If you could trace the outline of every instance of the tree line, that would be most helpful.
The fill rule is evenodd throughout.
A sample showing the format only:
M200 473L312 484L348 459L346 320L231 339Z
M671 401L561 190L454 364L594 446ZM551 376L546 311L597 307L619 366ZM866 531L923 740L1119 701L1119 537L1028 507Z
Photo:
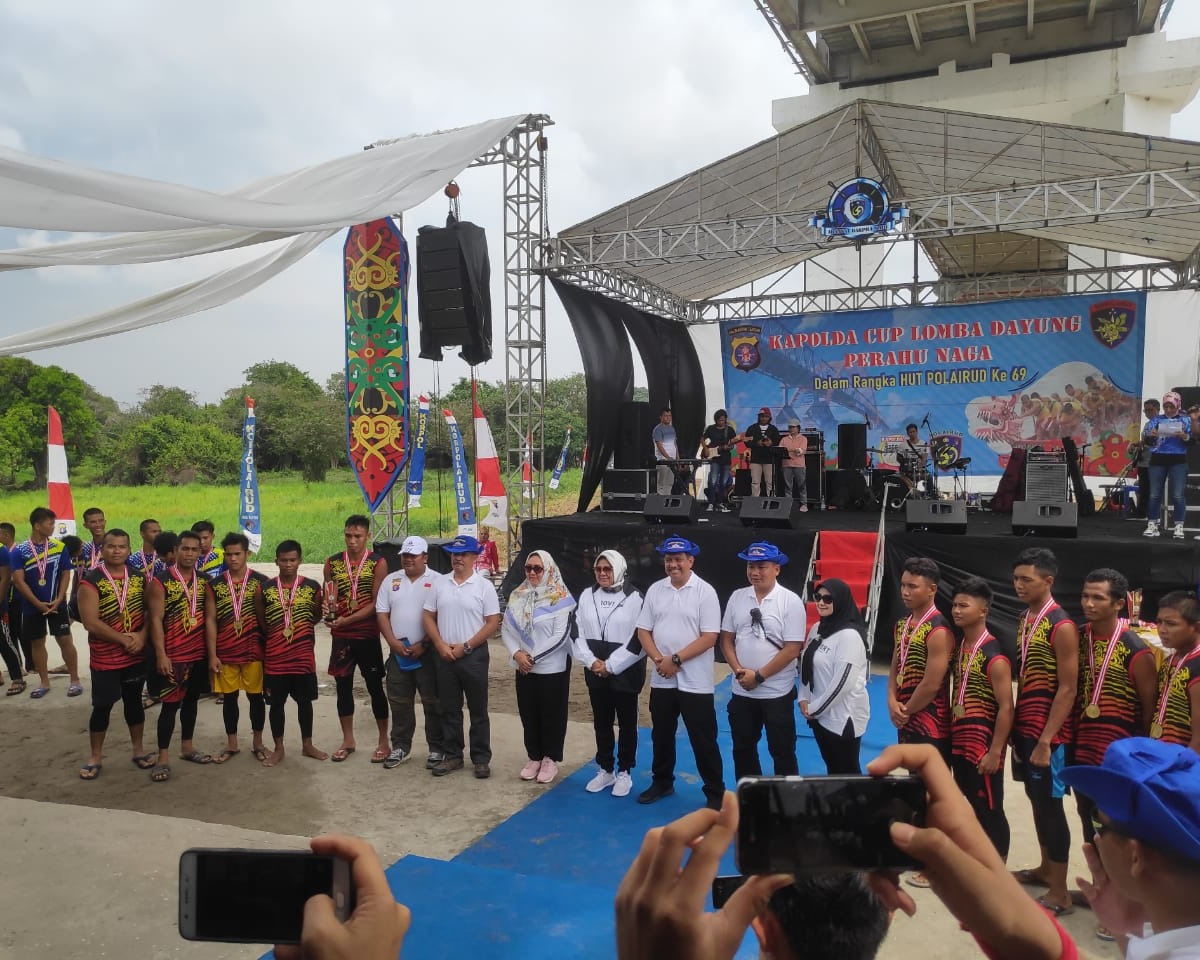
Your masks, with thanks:
M129 485L237 482L246 397L254 397L256 413L256 460L260 472L297 471L308 481L322 481L330 470L347 466L345 372L334 373L321 384L291 363L269 360L246 368L242 384L228 389L218 403L199 403L194 394L173 385L153 384L141 390L137 404L125 408L75 375L56 366L41 366L21 357L0 357L0 489L42 488L46 481L47 406L53 405L60 414L72 479L87 484ZM547 381L543 462L548 468L556 459L568 425L573 429L572 459L581 456L586 418L586 389L582 373ZM449 439L440 410L451 409L462 429L470 458L474 455L470 380L463 378L441 397L429 391L432 417L427 442L427 463L435 469L449 463ZM508 447L520 444L506 432L504 383L477 382L479 404L489 420L502 460ZM415 424L417 390L411 396L411 417Z

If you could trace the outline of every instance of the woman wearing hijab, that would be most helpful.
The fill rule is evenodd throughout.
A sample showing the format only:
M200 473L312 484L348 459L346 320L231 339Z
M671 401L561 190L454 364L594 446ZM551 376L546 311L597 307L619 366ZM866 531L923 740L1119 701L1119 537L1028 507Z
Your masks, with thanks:
M510 594L500 634L516 670L516 696L528 760L520 772L521 779L547 784L555 779L562 758L567 725L569 682L568 658L570 614L575 604L551 555L545 551L535 550L525 558L526 580Z
M627 563L619 551L607 550L599 554L594 564L595 585L581 594L574 616L573 656L582 665L592 707L597 750L595 758L601 769L584 787L589 793L598 793L611 787L614 797L626 797L632 789L631 771L635 765L637 744L638 700L646 679L646 655L637 636L636 624L643 605L643 595L626 580ZM614 738L614 721L619 734Z
M814 596L820 620L811 630L801 659L800 670L799 708L810 724L829 775L861 774L859 759L861 739L866 729L870 713L866 684L868 668L861 616L848 585L840 579L826 579L815 589Z
M1181 397L1176 391L1165 393L1162 403L1162 413L1150 419L1143 431L1143 441L1150 450L1148 523L1143 536L1156 537L1160 535L1159 519L1161 514L1164 494L1169 479L1175 539L1184 539L1184 519L1186 511L1187 444L1191 436L1192 420L1187 414L1181 412Z

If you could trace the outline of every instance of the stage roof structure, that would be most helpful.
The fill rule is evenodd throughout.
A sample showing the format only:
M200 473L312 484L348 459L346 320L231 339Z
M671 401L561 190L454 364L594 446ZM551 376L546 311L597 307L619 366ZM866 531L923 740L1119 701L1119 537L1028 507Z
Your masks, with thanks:
M936 74L941 63L955 61L959 70L989 67L993 53L1008 53L1014 61L1041 59L1122 46L1134 35L1154 33L1170 13L1170 0L865 0L754 0L797 68L810 84L837 83L843 86L874 84Z
M545 271L669 317L695 322L821 309L842 309L1124 289L1172 289L1195 284L1200 256L1200 143L860 99L701 168L560 232L551 245ZM871 243L919 242L940 276L929 283L880 284L814 295L792 294L722 300L721 296L854 240L824 238L810 220L825 211L834 187L859 176L877 180L910 212L899 231L870 239ZM1122 254L1118 263L1071 269L1068 246Z

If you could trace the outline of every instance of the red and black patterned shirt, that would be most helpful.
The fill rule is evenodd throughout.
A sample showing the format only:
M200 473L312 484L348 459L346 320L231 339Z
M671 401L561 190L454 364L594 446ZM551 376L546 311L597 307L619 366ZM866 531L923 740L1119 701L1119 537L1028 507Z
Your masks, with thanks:
M977 766L990 749L995 731L999 707L991 680L991 673L997 663L1010 663L998 640L990 636L971 657L974 643L961 642L952 659L953 685L952 703L956 706L960 703L959 695L965 684L965 692L962 697L962 716L952 716L952 755L960 757Z
M949 620L935 611L930 617L914 629L908 637L907 654L898 662L897 685L897 701L907 703L924 677L928 659L927 638L932 631L940 628L949 631ZM947 740L951 735L950 683L950 671L948 670L942 686L926 706L911 716L900 732L901 737L916 736ZM921 619L913 617L897 621L894 634L897 650L901 651L910 619L914 625Z
M263 574L247 569L245 582L236 578L230 587L232 576L225 570L215 578L207 581L207 588L213 596L216 612L216 652L220 662L236 665L263 660L263 639L255 613L255 597L269 580ZM235 592L241 599L239 616L235 616Z
M79 588L94 590L97 595L99 619L118 633L137 633L145 628L145 579L139 574L130 571L110 580L103 569L95 569L83 576ZM90 666L94 670L111 671L143 663L143 653L128 653L124 647L88 633ZM124 609L122 612L121 593L124 593Z
M205 633L204 580L194 569L184 574L174 565L154 577L151 587L164 592L163 623L164 646L167 657L174 663L187 663L207 660Z
M1157 706L1153 720L1161 725L1162 731L1158 738L1166 742L1190 746L1192 738L1192 723L1190 695L1191 688L1200 681L1200 646L1189 651L1174 653L1159 664ZM1152 735L1158 730L1152 728Z
M1089 717L1086 710L1096 690L1096 681L1106 657L1109 637L1094 637L1089 625L1080 626L1079 693L1077 701L1073 762L1078 764L1101 765L1106 749L1116 740L1143 735L1142 705L1134 682L1133 668L1137 659L1144 656L1152 657L1153 653L1133 631L1125 629L1117 640L1108 669L1105 673L1097 705L1100 711L1099 717Z
M375 600L374 588L376 567L381 564L383 572L387 571L386 559L374 552L365 554L358 563L347 561L347 556L345 552L330 556L325 563L324 574L326 583L335 583L337 590L337 617L345 617L367 606L374 610ZM363 639L378 639L379 635L376 619L373 615L365 619L333 630L333 638L340 640ZM351 582L352 575L355 582Z
M1040 738L1048 720L1052 703L1058 690L1057 662L1053 648L1061 630L1072 625L1070 617L1062 607L1055 604L1035 623L1028 625L1029 634L1025 637L1024 660L1020 666L1013 732L1014 738L1036 742ZM1074 717L1069 715L1052 739L1052 747L1071 742L1074 731ZM1022 640L1018 637L1019 648Z
M315 673L315 625L322 617L322 591L320 583L306 577L297 577L291 587L283 586L284 595L281 600L279 579L268 579L262 589L267 634L265 640L265 672L269 675L293 675ZM284 604L290 609L290 617L285 628Z

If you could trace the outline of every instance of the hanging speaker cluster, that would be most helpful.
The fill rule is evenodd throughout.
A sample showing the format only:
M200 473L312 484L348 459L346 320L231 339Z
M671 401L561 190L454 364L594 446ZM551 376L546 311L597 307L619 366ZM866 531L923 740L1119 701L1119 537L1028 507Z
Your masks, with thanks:
M473 366L492 358L492 328L490 290L490 268L484 228L449 217L445 228L423 226L417 232L417 284L421 358L442 361L445 347L461 346L460 357Z

